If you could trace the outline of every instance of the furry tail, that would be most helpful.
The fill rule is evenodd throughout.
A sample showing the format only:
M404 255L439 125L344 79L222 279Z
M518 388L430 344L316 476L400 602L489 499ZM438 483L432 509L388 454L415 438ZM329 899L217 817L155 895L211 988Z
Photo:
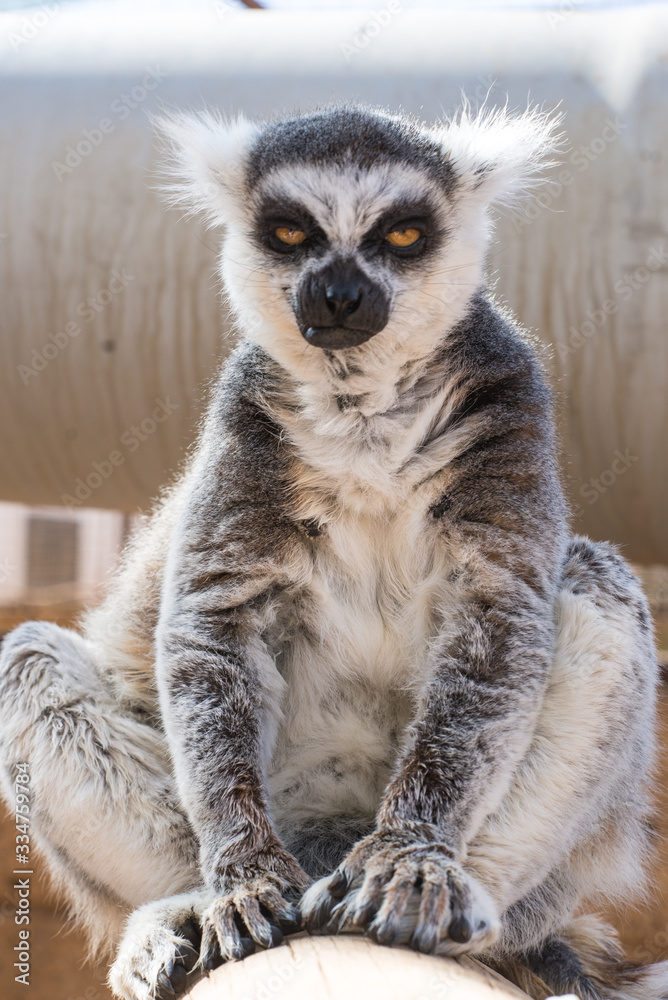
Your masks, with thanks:
M573 994L583 1000L668 1000L668 962L646 965L628 962L625 958L614 929L591 915L574 919L563 931L546 939L540 947L525 953L499 957L486 963L536 1000L543 1000L554 995Z

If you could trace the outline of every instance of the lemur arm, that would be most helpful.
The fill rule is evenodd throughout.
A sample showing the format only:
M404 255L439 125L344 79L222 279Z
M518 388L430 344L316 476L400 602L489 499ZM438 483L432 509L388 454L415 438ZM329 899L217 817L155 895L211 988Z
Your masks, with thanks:
M379 828L417 822L460 855L483 821L505 797L516 766L528 748L543 695L554 646L554 605L567 543L566 510L559 481L551 393L531 348L511 332L504 319L480 297L467 320L447 343L446 360L460 379L461 398L445 434L467 422L474 431L474 441L441 472L440 495L430 508L437 545L445 546L456 574L456 617L446 612L430 646L432 672L410 732L410 742L387 789L378 816Z
M225 893L233 883L250 883L258 870L274 874L277 886L304 885L303 873L281 845L270 823L264 773L280 708L283 682L261 636L273 619L273 597L293 579L299 560L294 525L281 518L281 440L258 409L226 387L218 393L231 413L212 411L184 493L168 556L160 620L156 635L158 680L164 723L171 746L178 789L200 844L200 866L207 886Z
M516 766L530 745L553 651L553 605L562 545L560 519L551 517L553 505L541 471L532 475L521 452L526 443L509 437L494 440L470 456L464 456L442 500L432 509L443 538L460 569L462 583L458 624L440 632L432 646L433 672L410 733L411 741L385 794L378 816L379 827L393 827L406 822L429 824L437 838L449 844L458 856L507 792ZM499 476L499 466L514 470Z
M179 791L200 844L200 865L206 884L221 891L240 863L273 865L272 856L280 846L268 818L264 771L271 730L270 706L280 695L280 679L262 641L260 633L269 620L270 592L277 582L272 566L260 567L239 577L225 569L217 570L213 553L207 567L202 566L196 580L177 572L159 630L158 653L160 663L163 718L170 741ZM181 544L172 557L191 566L198 556L190 544Z
M553 432L544 390L534 370L501 371L471 389L462 408L462 419L477 419L483 428L480 438L445 471L445 490L431 510L435 525L459 572L458 623L437 634L431 648L433 672L410 732L411 741L385 794L378 816L379 827L424 822L459 855L508 790L516 765L527 750L541 702L554 643L553 605L566 543L564 508L554 457Z

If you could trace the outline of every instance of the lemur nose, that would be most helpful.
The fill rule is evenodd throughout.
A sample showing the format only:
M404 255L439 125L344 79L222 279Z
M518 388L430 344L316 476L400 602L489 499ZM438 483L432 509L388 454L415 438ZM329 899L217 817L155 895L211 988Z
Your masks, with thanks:
M333 282L325 287L324 291L327 308L335 319L342 319L356 311L362 302L364 291L359 285L346 282Z
M389 297L382 286L368 277L354 259L336 258L317 271L307 270L296 288L293 307L300 331L309 344L329 350L335 350L361 345L385 327L388 321L390 309Z

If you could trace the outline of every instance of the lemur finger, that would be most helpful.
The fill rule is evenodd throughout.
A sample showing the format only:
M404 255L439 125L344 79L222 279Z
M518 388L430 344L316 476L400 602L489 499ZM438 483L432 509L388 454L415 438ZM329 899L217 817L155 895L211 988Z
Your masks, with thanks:
M170 979L164 970L158 974L157 981L157 987L155 993L156 1000L166 1000L176 995L176 990L172 984Z
M186 991L188 984L188 973L183 965L176 965L174 968L170 977L170 981L175 994L178 995L183 993Z
M327 890L333 902L337 902L343 899L354 888L359 888L363 880L364 874L364 864L360 859L349 856L332 875L325 880Z
M448 885L450 900L451 919L448 929L448 935L451 940L457 943L465 943L471 939L475 929L472 923L471 916L472 901L469 887L449 871L448 876Z
M173 955L167 960L157 976L157 983L156 1000L164 1000L173 996L177 996L186 991L188 983L188 976L198 963L199 959L199 952L194 949L189 941L180 940L177 944ZM182 928L179 928L179 936Z
M222 964L223 961L216 935L207 944L203 935L200 951L200 955L199 964L206 974Z
M203 969L208 972L222 963L223 959L216 933L212 926L206 925L203 930L202 942L200 956L200 963Z
M380 944L391 945L397 941L401 930L401 924L411 899L417 891L415 887L414 879L401 870L394 875L388 886L381 906L369 930L372 937Z
M264 914L271 921L275 922L283 933L295 933L301 928L301 913L299 907L287 902L277 890L272 887L261 892L258 897L261 904L261 909L268 911Z
M336 899L341 899L346 893L349 887L351 879L348 873L343 870L339 869L334 872L329 881L328 889L331 895Z
M242 933L240 938L241 950L241 959L245 958L256 951L256 943L248 936Z
M382 903L383 897L383 888L387 879L386 872L367 873L357 895L354 907L350 915L350 921L354 926L361 927L365 926L372 921Z
M303 896L300 903L300 908L302 916L302 924L309 933L314 933L325 929L331 920L333 911L338 901L330 894L328 887L332 876L318 880L310 887Z
M334 893L342 897L356 879L361 876L368 862L378 851L378 841L376 835L372 834L361 840L352 850L330 878L330 882L334 887Z
M258 899L249 895L243 895L236 902L238 912L252 939L263 948L269 948L278 943L282 940L282 935L279 929L268 921L262 914Z
M413 948L424 953L432 953L439 942L443 926L448 916L448 909L449 897L446 879L443 872L438 870L432 871L426 866L422 874L423 880L417 924L412 934L410 943Z
M214 939L217 939L222 960L238 960L244 957L245 951L242 941L242 936L235 923L235 912L231 900L225 898L214 901L207 912L203 926L202 953L206 957L213 946Z

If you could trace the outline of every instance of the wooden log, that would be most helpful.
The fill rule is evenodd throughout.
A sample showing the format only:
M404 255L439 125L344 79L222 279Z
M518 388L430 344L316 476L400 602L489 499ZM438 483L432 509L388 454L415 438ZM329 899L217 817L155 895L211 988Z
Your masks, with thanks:
M382 947L360 936L314 937L300 935L289 938L282 946L252 955L240 962L225 964L194 986L188 996L189 1000L340 1000L440 1000L526 1000L526 994L475 960L470 958L454 959L419 954L408 949Z

